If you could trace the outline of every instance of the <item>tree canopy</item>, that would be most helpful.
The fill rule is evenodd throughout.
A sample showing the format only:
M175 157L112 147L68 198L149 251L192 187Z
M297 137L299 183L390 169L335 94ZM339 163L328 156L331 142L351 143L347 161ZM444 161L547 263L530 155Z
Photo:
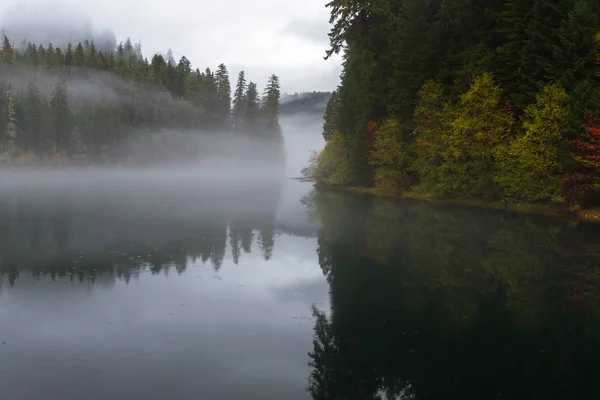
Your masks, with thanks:
M484 2L472 0L332 0L327 5L331 12L330 46L325 58L339 52L344 57L341 83L329 101L324 118L323 134L329 147L343 143L343 151L326 150L310 170L327 177L317 165L330 166L329 154L348 154L340 162L345 165L344 184L366 186L374 185L386 190L417 190L442 196L484 197L492 199L571 202L598 199L597 169L591 167L590 148L600 119L600 4L594 0L495 0ZM533 187L524 183L538 181Z

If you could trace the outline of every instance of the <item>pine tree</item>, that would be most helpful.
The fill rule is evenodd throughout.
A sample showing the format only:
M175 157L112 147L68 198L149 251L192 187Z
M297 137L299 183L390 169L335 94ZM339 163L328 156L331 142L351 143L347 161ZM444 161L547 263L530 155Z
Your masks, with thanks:
M241 71L238 76L233 102L232 115L232 125L234 130L240 130L243 125L243 120L245 111L246 99L245 97L246 93L246 85L245 72Z
M527 29L532 17L532 9L535 0L508 0L503 10L500 15L499 31L503 39L503 43L497 48L498 58L498 65L496 69L496 76L501 85L509 97L518 96L518 81L515 77L515 73L520 70L520 61L521 55L525 47L527 39Z
M14 50L7 36L4 36L3 42L2 44L2 48L0 52L0 64L9 65L13 65L14 61Z
M38 61L37 48L34 43L29 42L27 45L26 52L26 57L29 64L35 67L39 66Z
M46 52L45 48L41 45L40 44L37 50L37 60L36 65L43 66L45 66L46 58Z
M337 91L333 91L330 98L327 103L324 114L323 119L323 128L322 132L323 136L326 141L332 136L338 128L337 114L338 104L338 96Z
M54 67L55 63L55 55L54 48L52 44L53 43L49 43L47 47L46 46L45 55L44 66L48 69L50 69Z
M63 67L65 64L65 57L61 49L62 48L56 48L55 53L54 61L54 65L59 68Z
M218 127L218 116L217 111L218 107L217 98L218 97L216 80L214 75L210 69L208 67L203 74L201 96L201 106L208 114L208 122L210 127L214 128Z
M393 36L394 41L399 44L395 49L393 54L395 61L393 68L393 76L390 82L392 113L405 119L410 119L414 100L418 90L426 79L432 79L437 73L438 63L433 60L436 54L440 52L436 27L436 6L438 2L434 0L406 0L400 8L399 14Z
M246 101L245 104L245 109L243 123L249 133L256 134L259 129L260 107L259 109L259 97L256 83L252 82L249 82L245 96Z
M72 45L70 41L67 46L67 49L65 53L65 57L64 64L68 67L74 64L74 53Z
M96 47L93 41L91 41L85 58L85 63L86 67L91 68L95 68L97 65L97 52Z
M217 117L219 121L219 125L225 128L229 127L231 123L230 119L231 117L231 88L229 76L226 66L224 64L220 64L215 74L215 77L217 89Z
M72 129L72 116L68 101L68 91L67 84L63 75L59 75L56 81L55 87L51 97L50 103L52 112L53 124L53 131L55 143L55 151L59 153L63 152L68 153L71 139Z
M76 66L81 68L85 66L85 54L83 46L81 42L76 46L73 57L73 64Z
M12 90L10 84L6 92L7 104L7 120L5 132L5 136L4 151L10 153L8 154L13 158L17 150L16 146L17 134L17 125L14 94Z
M263 93L261 113L265 124L265 130L269 133L274 133L279 134L281 130L278 118L279 114L280 100L281 96L279 78L274 74L269 77L266 88Z

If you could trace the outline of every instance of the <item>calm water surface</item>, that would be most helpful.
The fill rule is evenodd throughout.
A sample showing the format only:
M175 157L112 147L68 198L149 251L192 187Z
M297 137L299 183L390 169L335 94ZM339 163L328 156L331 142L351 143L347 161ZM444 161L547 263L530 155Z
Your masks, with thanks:
M600 393L600 291L600 227L566 221L404 201L394 202L337 193L313 194L311 184L288 180L214 178L186 173L124 173L54 176L5 180L0 187L0 399L396 399L536 399L597 398Z

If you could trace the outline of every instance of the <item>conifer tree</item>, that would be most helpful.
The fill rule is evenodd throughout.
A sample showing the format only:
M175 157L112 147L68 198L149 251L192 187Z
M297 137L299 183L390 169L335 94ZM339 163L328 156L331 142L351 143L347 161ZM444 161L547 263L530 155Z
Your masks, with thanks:
M248 85L245 95L245 108L243 121L245 126L250 133L256 133L259 129L258 125L260 116L259 97L256 83L251 81Z
M40 44L37 50L37 60L36 65L43 66L45 66L46 56L46 51L44 47Z
M263 93L262 104L262 108L261 110L263 119L265 123L266 132L274 132L278 134L280 133L280 129L278 117L279 115L280 99L281 95L280 90L279 78L274 74L269 77L266 88Z
M74 56L73 45L69 42L65 53L65 57L64 64L68 67L73 65L74 61Z
M53 131L55 143L55 151L68 153L71 139L72 129L72 116L68 101L68 91L67 84L63 75L58 75L50 103L52 112L53 126Z
M230 127L231 105L231 87L228 70L224 64L220 64L215 74L215 78L217 90L217 116L220 126L225 127Z
M2 44L2 48L0 52L0 64L9 65L13 65L14 61L14 50L7 36L4 36L3 42Z
M54 61L54 65L59 68L64 66L65 64L65 57L61 49L62 48L56 48L55 53Z
M85 66L85 54L83 46L81 42L76 46L73 57L73 61L74 65L81 68Z
M97 65L97 52L96 47L94 43L94 41L91 41L89 45L85 59L85 63L88 68L95 68Z
M55 55L54 48L52 44L53 43L49 43L47 47L46 46L45 55L44 66L48 69L50 69L54 67L55 63Z
M245 96L246 92L246 85L245 72L241 71L238 76L235 93L233 98L232 119L232 125L234 130L240 130L243 124L243 120L245 111L246 100Z
M325 140L327 141L335 132L337 128L337 116L338 100L338 96L337 91L333 91L330 98L327 103L323 118L323 128L322 133Z
M5 136L4 151L9 153L11 157L14 156L17 149L16 147L17 133L17 125L15 105L14 95L9 84L8 90L6 91L7 105L7 120L5 132Z

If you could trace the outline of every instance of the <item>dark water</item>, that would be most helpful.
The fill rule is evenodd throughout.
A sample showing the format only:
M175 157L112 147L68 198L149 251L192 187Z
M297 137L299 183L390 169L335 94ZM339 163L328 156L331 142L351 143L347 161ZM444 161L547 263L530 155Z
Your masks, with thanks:
M313 194L309 183L263 179L227 179L186 174L134 174L52 177L32 181L20 177L0 186L0 399L448 399L548 399L597 398L600 393L600 291L600 227L559 220L409 202L392 202L335 193Z

